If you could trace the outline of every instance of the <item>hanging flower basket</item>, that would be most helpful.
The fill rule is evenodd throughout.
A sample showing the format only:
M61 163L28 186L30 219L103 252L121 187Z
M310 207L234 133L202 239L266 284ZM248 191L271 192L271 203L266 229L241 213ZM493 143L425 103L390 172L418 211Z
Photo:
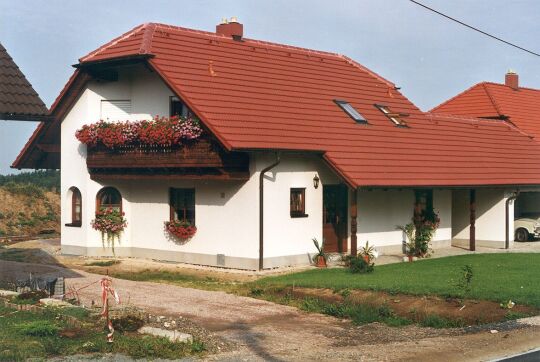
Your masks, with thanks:
M164 147L177 146L191 140L199 138L203 132L198 119L173 116L174 117L161 117L157 116L150 120L115 122L108 122L101 120L98 122L82 126L75 134L76 138L82 143L90 147L94 147L101 145L111 149L132 145L143 146L157 146Z
M197 228L190 223L190 222L186 220L180 221L169 221L165 222L165 227L169 233L173 235L177 238L183 241L191 239L197 232Z
M107 209L96 212L95 219L91 221L91 224L94 229L100 231L102 237L103 247L105 247L105 235L106 237L108 246L112 247L113 256L115 252L114 245L115 239L120 240L120 235L123 231L127 225L127 221L124 217L124 213L117 210L111 208L107 208Z

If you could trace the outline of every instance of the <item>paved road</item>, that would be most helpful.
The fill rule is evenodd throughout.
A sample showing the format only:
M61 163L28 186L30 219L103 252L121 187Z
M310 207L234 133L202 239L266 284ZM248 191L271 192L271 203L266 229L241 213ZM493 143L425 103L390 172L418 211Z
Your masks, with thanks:
M540 350L536 350L527 353L500 360L502 362L536 362L540 361Z

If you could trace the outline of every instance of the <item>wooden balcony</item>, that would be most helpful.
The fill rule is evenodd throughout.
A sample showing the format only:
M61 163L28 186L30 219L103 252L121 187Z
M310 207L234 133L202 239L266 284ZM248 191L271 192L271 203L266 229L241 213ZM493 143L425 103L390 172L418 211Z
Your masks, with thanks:
M93 179L224 179L245 180L249 179L249 157L246 153L236 152L226 152L214 141L202 138L181 146L172 147L152 146L127 146L111 149L101 146L88 148L87 157L87 166Z

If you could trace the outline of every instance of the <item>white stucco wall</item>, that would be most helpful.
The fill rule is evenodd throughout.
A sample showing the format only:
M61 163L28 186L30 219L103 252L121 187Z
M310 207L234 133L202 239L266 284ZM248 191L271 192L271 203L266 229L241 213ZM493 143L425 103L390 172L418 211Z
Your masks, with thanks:
M340 181L322 162L318 156L305 155L296 155L282 156L280 164L265 174L264 189L265 198L264 203L264 235L265 241L264 250L265 257L274 257L288 255L298 255L316 252L312 239L322 240L323 184L336 184ZM296 218L290 216L290 188L305 188L305 213L309 216ZM261 170L274 162L275 156L266 154L255 157L255 176L258 180ZM320 179L320 185L316 190L312 182L316 174Z
M476 228L476 238L479 240L505 241L505 203L508 196L504 190L490 189L479 189L477 193ZM513 214L514 216L513 204L511 204L509 209L510 221L510 228L511 235L510 239L513 240Z
M362 190L358 192L358 247L364 246L367 241L376 247L401 246L404 240L403 232L396 229L398 225L402 226L411 222L413 217L415 197L414 190L409 189L395 190L381 190L375 189L370 191ZM434 210L438 212L441 220L440 226L433 238L434 242L451 240L452 210L451 190L433 190L433 202Z
M433 241L450 241L452 238L452 190L441 190L437 189L433 191L433 206L435 211L438 212L440 220L440 224L433 238Z
M461 240L469 239L469 220L470 216L469 209L469 190L452 190L452 238L455 239L463 239Z
M476 235L477 245L482 246L499 248L504 247L505 235L505 217L506 219L505 205L507 198L511 195L508 191L501 189L476 189ZM470 226L469 219L470 215L469 210L469 190L454 190L452 198L454 203L453 208L453 232L452 230L453 239L460 240L469 240ZM513 237L514 203L509 204L509 238L512 245Z
M414 199L414 190L375 190L370 191L361 189L358 193L358 228L357 239L358 247L364 246L366 242L377 247L393 245L401 245L403 240L403 233L395 228L398 225L404 225L410 222L413 215Z

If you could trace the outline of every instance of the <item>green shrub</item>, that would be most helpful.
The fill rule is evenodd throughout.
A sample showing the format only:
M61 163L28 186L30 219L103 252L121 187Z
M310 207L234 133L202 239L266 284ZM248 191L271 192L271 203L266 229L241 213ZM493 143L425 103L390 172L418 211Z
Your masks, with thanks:
M352 273L370 273L374 271L374 265L375 264L366 262L366 260L361 256L355 256L351 255L346 257L345 262L346 264L349 268Z
M506 313L505 318L507 320L512 320L524 318L529 317L530 315L526 313L509 311L509 312Z
M136 331L144 325L144 320L140 316L132 314L127 314L116 317L110 319L115 330L122 332L132 332Z
M41 299L49 297L48 293L46 291L40 290L38 291L32 291L24 292L20 294L14 298L14 302L20 304L35 304Z
M261 296L264 292L264 290L260 288L254 287L253 286L250 290L249 294L252 296Z
M443 317L437 316L439 315L430 314L423 319L419 324L424 327L441 328L457 328L465 326L465 322L461 320L450 320Z
M0 186L7 184L5 183L31 184L49 190L53 188L59 191L60 185L60 172L55 170L47 170L43 171L24 172L16 174L8 175L0 175Z
M30 336L42 337L53 336L57 335L60 328L48 321L37 320L39 321L34 321L22 323L17 326L18 331L22 334Z
M106 260L102 261L96 261L85 264L88 266L94 266L107 267L115 265L120 263L120 261L118 260Z
M44 198L44 190L40 187L33 184L28 183L24 184L16 183L12 181L4 183L3 188L10 193L14 194L23 195L31 197Z

